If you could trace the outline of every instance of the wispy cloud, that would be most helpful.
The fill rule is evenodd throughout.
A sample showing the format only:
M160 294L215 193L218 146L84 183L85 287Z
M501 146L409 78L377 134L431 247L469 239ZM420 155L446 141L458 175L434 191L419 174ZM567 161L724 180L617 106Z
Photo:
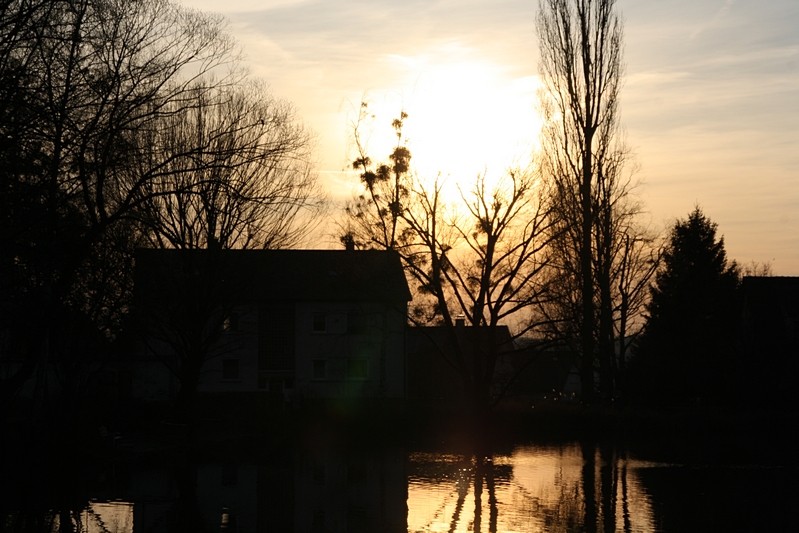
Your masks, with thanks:
M200 10L228 14L245 12L266 11L300 5L314 0L226 0L222 2L218 0L177 0L178 2L190 7Z
M717 25L727 14L731 7L735 2L735 0L725 0L723 6L718 10L715 13L711 19L705 23L699 25L690 35L690 39L695 39L700 34L708 28Z

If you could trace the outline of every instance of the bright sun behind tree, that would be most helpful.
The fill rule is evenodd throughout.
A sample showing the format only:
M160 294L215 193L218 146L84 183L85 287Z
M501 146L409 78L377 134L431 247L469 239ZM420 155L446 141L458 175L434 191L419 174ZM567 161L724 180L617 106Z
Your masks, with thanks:
M390 123L404 109L410 117L405 121L403 133L413 157L413 167L425 183L440 175L447 180L447 188L472 182L478 173L486 172L491 181L511 167L527 167L536 143L542 122L535 109L535 97L538 86L538 77L528 76L514 79L501 65L485 61L432 62L422 56L414 58L393 58L409 66L407 89L380 96L373 93L368 94L369 108L374 120L368 151L372 157L385 157L397 143Z

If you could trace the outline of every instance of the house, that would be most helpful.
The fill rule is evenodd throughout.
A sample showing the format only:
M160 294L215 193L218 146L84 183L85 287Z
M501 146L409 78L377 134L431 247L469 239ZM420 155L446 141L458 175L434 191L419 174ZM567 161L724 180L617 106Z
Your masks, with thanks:
M388 251L320 250L140 250L136 256L134 301L138 338L131 366L130 393L135 399L165 401L175 396L179 385L177 377L191 358L202 360L197 391L209 393L269 392L291 402L340 398L402 398L405 392L404 330L410 294L398 254Z
M746 378L741 390L750 398L750 402L766 404L770 407L785 407L796 409L799 404L797 389L799 382L799 277L763 277L745 276L742 283L742 323L741 327L743 358L741 373Z

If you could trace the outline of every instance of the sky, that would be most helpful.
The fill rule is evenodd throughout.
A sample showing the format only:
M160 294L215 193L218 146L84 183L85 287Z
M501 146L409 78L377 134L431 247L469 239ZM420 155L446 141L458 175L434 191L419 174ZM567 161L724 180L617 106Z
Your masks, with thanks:
M228 30L242 46L245 63L253 75L267 81L274 95L292 102L306 126L316 133L317 170L334 203L349 197L358 185L357 176L347 170L354 155L351 130L360 102L366 98L375 117L369 152L378 158L388 155L391 138L390 122L403 109L410 115L404 128L419 175L441 175L453 183L467 183L483 170L490 175L529 161L541 123L536 112L537 75L536 0L405 0L181 0L185 6L221 13L229 20ZM719 226L729 257L741 263L770 262L775 275L799 275L799 1L787 0L617 0L617 7L624 19L626 79L621 96L621 119L628 145L633 149L639 193L655 229L665 229L698 206Z

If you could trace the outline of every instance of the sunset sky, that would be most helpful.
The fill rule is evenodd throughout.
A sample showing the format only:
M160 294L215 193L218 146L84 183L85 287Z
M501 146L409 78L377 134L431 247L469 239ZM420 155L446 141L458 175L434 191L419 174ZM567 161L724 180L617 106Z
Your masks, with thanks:
M508 166L528 161L541 125L536 113L537 49L535 26L536 0L449 1L341 0L183 0L183 5L222 13L230 20L229 29L244 49L245 61L254 75L268 82L276 96L292 101L306 125L317 134L318 170L334 201L348 197L358 180L345 170L353 156L348 127L365 92L376 114L374 154L382 157L391 120L403 108L410 114L406 130L418 172L423 175L440 172L457 183L471 181L478 172L499 173ZM622 94L622 122L639 168L640 192L655 226L664 228L699 204L724 235L729 256L743 263L770 261L776 275L799 275L799 3L795 0L619 0L617 5L625 20L626 81Z

